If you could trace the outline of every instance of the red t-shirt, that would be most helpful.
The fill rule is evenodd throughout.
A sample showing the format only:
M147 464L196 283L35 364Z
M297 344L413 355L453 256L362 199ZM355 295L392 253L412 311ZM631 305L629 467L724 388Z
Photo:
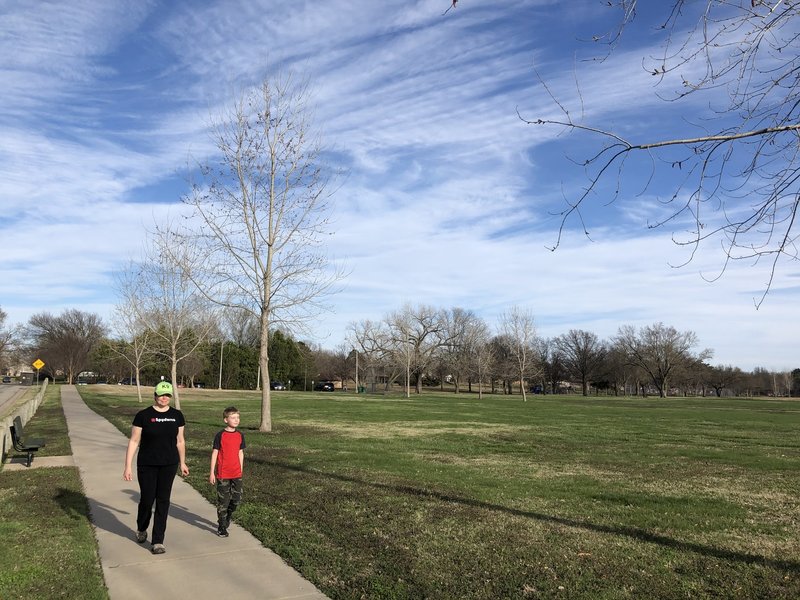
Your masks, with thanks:
M215 469L215 476L219 479L234 479L242 477L242 470L239 458L239 450L246 447L244 436L241 432L237 430L230 432L223 429L216 434L213 443L213 448L218 450L218 454Z

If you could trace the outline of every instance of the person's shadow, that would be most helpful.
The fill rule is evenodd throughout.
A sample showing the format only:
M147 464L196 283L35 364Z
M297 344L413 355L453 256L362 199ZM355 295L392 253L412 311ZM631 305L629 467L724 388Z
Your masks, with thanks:
M217 523L208 519L199 516L172 500L170 505L169 514L169 518L175 518L195 527L216 533L217 529ZM136 489L125 489L124 492L130 496L130 501L133 507L132 513L135 519L136 506L138 505L140 494Z
M130 510L124 510L93 499L81 493L60 487L56 495L56 500L60 507L69 517L77 519L89 518L96 528L135 542L133 535L135 529L136 509L140 495L138 491L130 488L122 490L129 498L120 504L130 505ZM170 507L169 518L174 518L196 527L216 533L216 524L210 520L200 517L173 501Z

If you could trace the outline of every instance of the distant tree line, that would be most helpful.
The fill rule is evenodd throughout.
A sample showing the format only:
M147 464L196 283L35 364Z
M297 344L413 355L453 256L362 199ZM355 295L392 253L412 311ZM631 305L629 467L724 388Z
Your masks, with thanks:
M348 341L332 351L301 340L278 328L268 334L271 381L263 380L259 365L261 335L257 319L240 311L220 311L200 327L188 322L177 341L164 334L169 325L154 314L151 326L137 325L128 337L110 333L131 325L121 312L111 328L97 315L70 308L57 315L44 312L32 316L26 326L6 327L6 315L0 308L0 359L4 372L39 358L46 364L39 376L76 384L81 373L91 373L88 382L127 383L152 386L164 376L184 387L257 390L277 380L287 389L310 390L320 381L335 381L339 386L357 386L372 393L401 389L409 394L432 388L460 393L535 394L577 393L588 395L800 396L800 368L782 373L759 367L748 373L732 365L711 365L711 350L696 351L697 335L660 323L639 327L624 324L611 339L602 339L593 332L575 329L549 339L537 335L532 313L514 307L502 316L496 332L472 311L460 308L445 309L408 304L377 321L366 320L350 324ZM172 377L173 357L180 356Z
M611 339L603 340L591 331L572 329L557 337L546 338L536 335L533 315L515 308L501 316L499 329L493 333L485 322L471 311L460 308L445 309L406 305L402 309L389 313L380 321L367 320L350 325L350 336L360 355L360 379L373 389L389 389L398 382L418 393L422 387L434 385L458 393L464 390L510 394L543 393L622 394L691 395L800 395L800 371L777 373L761 368L747 374L737 367L710 364L711 350L694 351L698 343L696 334L659 323L641 327L623 325Z

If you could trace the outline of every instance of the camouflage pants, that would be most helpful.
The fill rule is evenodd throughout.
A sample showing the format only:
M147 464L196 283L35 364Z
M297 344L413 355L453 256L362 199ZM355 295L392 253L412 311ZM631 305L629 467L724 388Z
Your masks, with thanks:
M217 497L217 504L218 522L221 527L228 527L232 514L241 502L242 496L242 478L235 479L217 479L216 483Z

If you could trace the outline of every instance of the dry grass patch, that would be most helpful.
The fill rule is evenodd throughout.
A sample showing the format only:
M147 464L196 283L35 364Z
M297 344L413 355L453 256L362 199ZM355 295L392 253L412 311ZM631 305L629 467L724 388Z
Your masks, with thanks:
M516 435L525 434L531 431L530 427L487 423L421 423L417 421L404 421L373 423L351 423L329 422L302 419L292 419L288 422L355 439L382 439L422 437L452 435L464 435L484 438L499 434Z

